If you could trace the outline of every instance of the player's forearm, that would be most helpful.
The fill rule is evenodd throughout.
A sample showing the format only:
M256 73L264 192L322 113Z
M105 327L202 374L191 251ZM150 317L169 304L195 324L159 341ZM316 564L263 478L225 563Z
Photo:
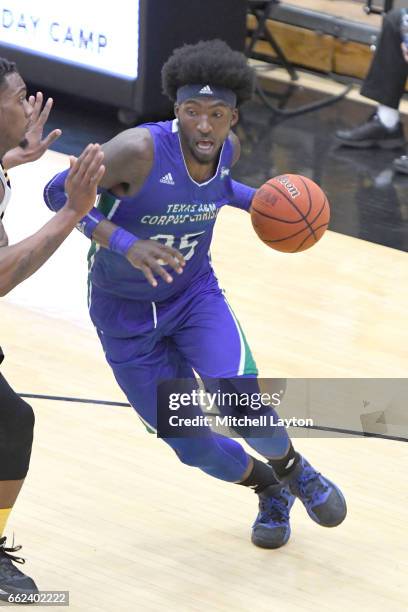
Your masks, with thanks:
M248 212L249 212L252 201L256 191L255 189L247 185L238 182L234 180L231 180L231 187L232 189L230 198L231 198L230 205L234 207L239 208Z
M92 234L92 239L98 243L101 247L109 248L110 239L112 235L119 227L110 221L106 220L102 220L95 228Z
M126 256L131 247L137 239L135 236L106 219L99 209L95 207L85 216L81 219L77 226L82 233L89 238L95 241L101 246L121 255ZM66 201L66 197L64 185L68 171L64 171L53 177L45 187L44 192L44 201L49 209L55 211L60 210Z
M78 215L71 210L65 207L37 232L31 236L14 245L0 248L0 295L4 296L20 283L26 279L39 269L51 256L71 232L79 220Z
M96 240L102 247L107 247L109 243L109 238L117 226L106 220L104 216L95 206L78 224L78 229L89 238ZM47 184L44 189L44 201L49 209L55 212L59 210L65 205L67 198L65 191L65 181L68 174L68 169L53 177Z

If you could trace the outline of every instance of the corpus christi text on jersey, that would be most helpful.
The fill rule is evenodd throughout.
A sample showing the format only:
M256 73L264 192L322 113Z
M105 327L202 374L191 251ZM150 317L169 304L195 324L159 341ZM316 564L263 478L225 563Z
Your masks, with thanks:
M162 212L164 214L148 215L144 215L141 219L141 224L156 225L181 224L214 220L217 216L219 211L215 203L202 203L200 204L171 204L167 206L167 210Z
M307 418L306 419L293 417L289 418L283 418L275 419L273 415L263 415L256 418L245 415L240 417L228 415L227 416L215 415L199 415L191 418L181 417L172 414L169 418L169 425L172 427L226 427L234 428L241 427L249 427L253 428L260 427L313 427L313 419Z

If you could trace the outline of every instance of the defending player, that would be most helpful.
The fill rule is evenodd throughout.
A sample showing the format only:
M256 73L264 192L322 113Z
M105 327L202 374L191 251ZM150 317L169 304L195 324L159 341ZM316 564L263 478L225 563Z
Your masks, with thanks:
M10 246L1 220L0 225L0 295L4 295L35 272L55 251L95 202L97 184L104 172L102 164L103 154L98 145L89 145L79 159L71 158L71 169L66 181L67 201L58 214L33 235L14 245ZM34 416L32 408L13 391L0 373L0 599L6 599L11 594L32 594L38 591L33 580L16 568L12 561L24 562L24 560L11 554L19 550L22 546L6 547L6 537L1 537L8 517L24 481L29 466L33 436ZM42 93L27 98L26 87L14 64L0 57L0 157L7 168L39 158L53 141L60 135L60 130L55 130L42 140L42 132L52 106L52 99L48 100L42 111ZM0 218L2 219L11 195L10 184L2 165L0 165ZM0 364L4 357L0 348Z
M193 369L204 379L229 379L242 382L242 388L256 387L257 369L239 323L218 285L208 254L215 220L222 205L232 205L249 211L254 190L231 179L230 170L239 158L239 141L231 131L238 121L238 106L252 96L254 76L243 55L233 51L222 41L207 41L177 49L162 68L163 90L174 102L176 120L149 124L125 131L104 145L106 169L103 185L108 191L102 194L97 208L83 220L82 231L95 241L90 254L90 313L109 363L120 386L144 422L152 428L157 428L156 395L157 382L164 379L193 377ZM253 488L260 498L260 510L253 527L252 540L258 546L276 548L286 543L290 535L289 512L296 496L302 500L311 518L321 525L334 526L342 522L346 514L345 501L339 489L316 471L295 450L282 426L268 439L251 439L249 443L268 459L268 464L251 457L238 442L204 428L201 438L166 438L184 464L197 467L213 477ZM50 181L45 190L46 204L56 211L64 202L64 172ZM191 417L200 412L191 406Z

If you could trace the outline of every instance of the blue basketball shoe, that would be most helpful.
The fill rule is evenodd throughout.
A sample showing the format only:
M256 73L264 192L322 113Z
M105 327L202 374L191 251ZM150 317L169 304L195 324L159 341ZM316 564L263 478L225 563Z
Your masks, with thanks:
M281 478L282 483L290 488L290 492L300 499L305 507L309 516L317 523L322 526L329 527L334 527L340 524L345 519L347 512L346 502L343 495L337 486L314 469L304 457L300 456L300 459L293 471L287 476Z
M259 547L268 548L278 548L286 544L290 536L289 512L296 498L287 487L278 484L276 485L271 485L258 494L259 498L259 512L252 528L252 543Z

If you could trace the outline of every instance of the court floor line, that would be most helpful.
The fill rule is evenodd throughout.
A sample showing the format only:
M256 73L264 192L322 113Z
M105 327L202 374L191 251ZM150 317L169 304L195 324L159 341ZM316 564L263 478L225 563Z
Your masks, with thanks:
M332 427L329 427L314 425L312 426L305 426L306 429L312 429L322 431L329 431L327 432L337 433L362 437L366 437L384 439L401 442L408 442L408 438L372 432L359 432L354 430L344 429Z
M112 406L128 407L132 406L126 402L122 402L103 400L84 398L69 397L38 394L18 393L19 396L23 398L34 399L41 399L57 401L92 404Z
M361 432L354 430L333 427L314 425L298 425L297 428L304 429L310 429L318 431L324 431L346 435L362 437L366 437L391 440L401 442L408 442L408 438L372 432ZM110 406L127 407L131 407L130 403L95 399L57 396L38 394L18 393L19 397L30 399L41 399L54 401L58 401Z

